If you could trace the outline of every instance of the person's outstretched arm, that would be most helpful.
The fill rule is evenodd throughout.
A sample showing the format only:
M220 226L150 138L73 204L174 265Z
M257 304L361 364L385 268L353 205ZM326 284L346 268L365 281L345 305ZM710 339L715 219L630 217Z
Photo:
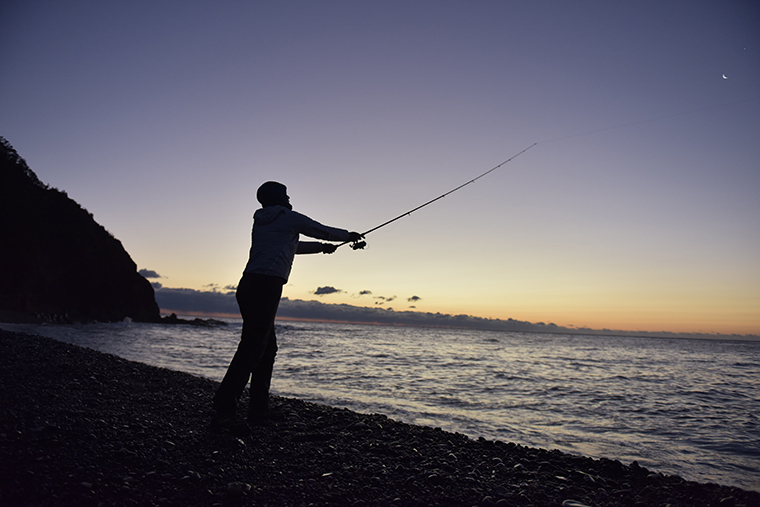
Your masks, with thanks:
M296 254L304 254L325 253L329 254L335 252L337 245L327 243L315 242L307 242L299 241L297 247Z

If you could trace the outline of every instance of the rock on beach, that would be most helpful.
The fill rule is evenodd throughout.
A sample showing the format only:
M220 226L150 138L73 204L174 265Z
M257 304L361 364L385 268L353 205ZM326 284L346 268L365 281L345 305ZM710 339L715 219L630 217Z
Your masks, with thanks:
M589 458L446 432L440 429L405 424L378 414L363 414L289 398L273 397L273 404L283 418L254 427L252 435L241 439L209 431L210 404L217 382L179 372L154 367L42 337L0 330L0 505L7 506L229 506L503 506L624 506L760 506L760 493L712 484L700 484L613 460Z

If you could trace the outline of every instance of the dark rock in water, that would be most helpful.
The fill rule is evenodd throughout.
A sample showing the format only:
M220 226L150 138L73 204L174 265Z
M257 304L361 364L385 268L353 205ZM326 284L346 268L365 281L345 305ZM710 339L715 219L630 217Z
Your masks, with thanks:
M42 183L24 161L5 139L0 136L0 320L8 322L52 322L61 323L94 321L109 322L120 321L127 317L137 321L158 322L160 316L153 289L148 281L137 272L136 266L120 242L93 219L92 215L61 191Z
M171 315L161 318L160 323L165 324L184 324L202 327L211 327L228 326L226 322L210 318L207 319L195 318L191 320L179 318L174 312Z

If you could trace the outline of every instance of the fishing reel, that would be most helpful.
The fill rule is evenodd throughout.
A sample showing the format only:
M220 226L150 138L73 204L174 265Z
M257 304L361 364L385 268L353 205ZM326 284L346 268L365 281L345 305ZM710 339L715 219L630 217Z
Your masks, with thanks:
M354 250L364 250L367 245L366 241L356 241L351 244L351 248Z

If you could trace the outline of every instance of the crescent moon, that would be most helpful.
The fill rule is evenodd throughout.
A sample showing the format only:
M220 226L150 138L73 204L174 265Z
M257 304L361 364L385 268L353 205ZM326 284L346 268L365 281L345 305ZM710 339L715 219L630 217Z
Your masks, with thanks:
M723 79L728 79L726 75L724 74L722 75Z

